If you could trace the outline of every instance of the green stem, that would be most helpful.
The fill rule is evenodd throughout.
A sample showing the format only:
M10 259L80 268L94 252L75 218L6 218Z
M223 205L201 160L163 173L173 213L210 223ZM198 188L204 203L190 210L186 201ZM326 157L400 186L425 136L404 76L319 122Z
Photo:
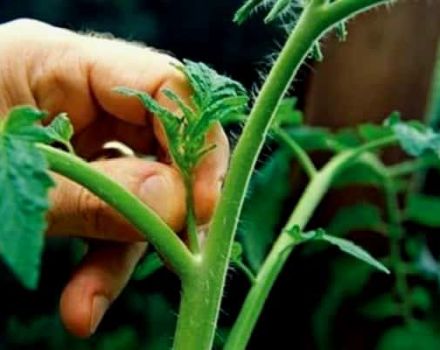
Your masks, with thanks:
M390 244L390 265L395 274L396 282L395 288L402 308L401 312L402 316L407 324L411 325L413 321L410 293L405 271L402 267L404 264L401 254L401 242L403 234L402 221L398 201L398 195L393 181L393 177L390 173L390 170L382 163L378 157L370 154L362 159L364 163L370 167L382 180L382 186L384 191L389 223L389 229L388 229Z
M259 154L262 148L277 107L290 86L301 64L316 41L335 25L351 15L345 8L331 7L310 2L304 9L295 28L290 35L284 47L271 70L257 98L232 157L229 171L226 178L222 196L214 215L199 269L194 279L184 281L182 298L174 345L175 350L208 350L212 346L233 242L246 191ZM368 8L374 4L384 3L384 0L356 0L359 6L352 8L356 12L364 7ZM352 4L353 0L339 0L336 2Z
M291 138L287 132L280 128L273 128L273 134L279 143L283 144L291 150L294 155L311 180L316 174L317 170L313 163L311 159L308 155L295 140Z
M410 175L415 173L418 171L423 170L430 167L439 167L439 159L435 156L433 157L426 157L414 160L407 161L388 167L388 175L393 178L402 177Z
M198 234L197 225L194 206L193 193L193 186L192 175L190 174L185 176L185 184L187 195L186 193L187 215L187 231L190 249L192 253L197 255L200 254L200 246Z
M384 187L386 202L389 220L389 235L390 243L391 265L394 271L396 280L396 290L402 309L402 315L406 323L410 325L413 321L410 293L405 271L401 268L403 264L401 253L401 241L403 234L403 229L401 225L401 217L398 202L397 194L392 180L387 173L384 178L383 188Z
M52 170L82 185L99 197L120 213L144 235L147 241L155 247L157 251L166 261L170 266L182 279L191 276L194 271L196 262L188 249L178 237L162 220L159 216L150 209L135 196L120 185L100 172L92 168L89 164L70 154L45 145L38 145L39 149L43 152Z
M305 190L292 214L270 252L257 276L256 281L248 294L228 339L225 350L238 350L245 349L257 321L262 311L271 289L291 252L297 244L301 243L289 234L287 232L295 226L299 226L303 230L309 221L312 215L332 184L333 179L353 161L367 152L396 143L395 137L389 137L371 142L355 149L343 152L333 158L329 162L325 167L316 174Z
M238 269L242 271L247 278L251 284L254 284L256 279L254 273L241 261L233 261L233 263Z

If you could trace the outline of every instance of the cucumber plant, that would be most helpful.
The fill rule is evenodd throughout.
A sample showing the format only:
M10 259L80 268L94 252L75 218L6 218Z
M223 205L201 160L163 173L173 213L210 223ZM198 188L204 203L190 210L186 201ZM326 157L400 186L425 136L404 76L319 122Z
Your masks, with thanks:
M283 16L296 18L293 28L252 105L244 87L236 81L221 75L205 64L187 60L177 67L185 74L193 92L191 102L184 101L172 90L163 90L164 95L179 107L179 113L174 113L161 106L149 94L124 87L114 87L119 93L136 98L162 122L173 161L180 171L187 187L187 218L188 240L187 244L149 208L132 194L76 156L69 142L73 132L67 116L59 115L47 128L36 124L47 115L32 107L15 107L0 124L0 214L4 220L0 235L0 255L22 283L29 288L37 288L48 200L47 191L53 184L48 171L52 170L84 186L122 214L154 247L157 252L147 257L136 278L144 278L161 266L162 258L181 281L182 293L173 349L212 349L228 266L235 265L249 277L251 286L235 323L228 335L224 345L225 349L245 349L272 287L290 254L297 246L318 241L329 244L383 272L395 274L402 318L412 323L412 309L407 301L408 287L406 276L401 270L402 219L398 200L399 180L420 169L439 165L440 135L429 127L417 122L403 122L395 112L383 125L363 125L350 132L350 140L320 129L309 128L302 124L301 113L294 109L295 99L285 97L300 66L307 57L323 59L318 40L329 31L334 29L342 40L347 36L345 22L355 15L376 6L391 3L386 0L249 0L237 11L234 21L240 24L260 8L271 7L264 21L269 23ZM367 169L368 175L355 175L355 180L376 181L384 191L387 211L385 228L391 243L391 258L381 261L339 234L343 225L337 223L327 228L308 228L309 221L330 188L351 181L357 167ZM194 213L192 194L192 174L200 159L215 146L206 143L206 134L215 123L230 123L237 121L244 126L234 150L222 192L204 243L200 241ZM274 173L289 175L289 164L294 159L303 167L309 181L286 223L276 236L276 218L269 218L261 224L261 214L287 197L290 187L280 185L265 204L268 180ZM252 208L244 203L258 157L270 134L281 148L253 180L257 189L249 197L257 197L260 203ZM378 156L382 149L398 145L417 160L387 167ZM322 168L316 167L308 153L311 149L325 149L333 154L331 158ZM409 207L426 205L426 198L418 197L410 202ZM359 211L376 219L376 212L363 206ZM245 225L238 225L242 214Z

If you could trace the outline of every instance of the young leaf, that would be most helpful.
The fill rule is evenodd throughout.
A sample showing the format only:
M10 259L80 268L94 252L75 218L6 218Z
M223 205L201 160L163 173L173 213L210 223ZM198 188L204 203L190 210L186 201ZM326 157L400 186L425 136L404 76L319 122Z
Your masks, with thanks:
M70 141L74 133L74 129L69 119L65 113L63 113L54 118L54 120L44 129L50 140L50 142L58 142L66 146L70 151L72 148Z
M328 227L327 231L334 235L336 235L340 237L345 235L354 230L359 230L364 229L378 231L383 231L384 225L382 220L380 211L378 207L368 203L359 203L354 205L341 208L333 218Z
M0 198L0 216L2 220L2 227L0 231L0 255L22 283L27 287L32 289L36 287L39 276L40 263L43 246L44 232L46 228L45 214L49 206L47 195L49 189L54 184L48 174L47 162L33 142L46 142L49 138L44 128L34 123L44 118L45 114L31 107L20 107L12 110L0 130Z
M283 99L275 113L275 115L271 127L293 127L300 126L303 122L303 116L302 112L296 109L297 99L296 97L291 97L289 98Z
M316 241L324 241L339 248L342 251L378 269L379 270L388 274L390 271L381 263L373 257L366 251L352 242L348 240L328 235L323 229L319 229L314 231L306 232L301 232L298 227L294 227L287 232L298 242Z
M192 169L198 162L202 156L212 149L212 145L205 146L205 136L214 123L220 122L224 119L232 118L236 115L242 116L246 108L248 99L245 89L237 82L216 72L205 64L184 60L184 65L175 67L184 73L193 90L190 104L168 89L161 92L178 106L183 116L173 113L160 105L150 96L144 92L126 88L117 88L116 90L125 96L134 96L140 99L144 106L158 117L163 124L168 141L170 153L174 161L185 174L190 174Z
M420 124L415 122L411 123L401 121L399 115L395 113L389 118L387 120L385 124L390 127L397 137L403 150L410 155L416 157L420 156L428 151L433 151L438 156L440 156L440 134L435 133L431 128L427 128Z
M419 193L412 193L408 198L408 202L406 210L406 218L416 223L430 227L440 227L440 197L431 196Z
M290 152L280 148L265 165L255 176L251 182L250 193L245 202L239 229L239 237L243 247L246 259L254 271L258 270L262 263L270 245L274 238L275 232L281 216L283 208L283 203L289 194L291 187L289 179L291 156Z

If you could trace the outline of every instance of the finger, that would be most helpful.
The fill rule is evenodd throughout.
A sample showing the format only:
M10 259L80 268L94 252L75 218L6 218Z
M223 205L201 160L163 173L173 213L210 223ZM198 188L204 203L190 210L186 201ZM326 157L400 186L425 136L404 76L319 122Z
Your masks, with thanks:
M20 104L32 104L49 111L51 116L67 111L72 121L76 132L82 131L104 112L108 115L136 125L145 125L150 122L151 117L136 99L125 97L115 92L114 87L123 86L141 90L153 96L165 85L173 85L179 93L189 94L189 88L183 74L172 65L176 60L167 55L139 45L119 40L79 34L32 20L17 20L1 26L0 47L4 53L0 58L1 67L7 67L0 77L0 87L7 92L7 98L0 97L1 110ZM41 45L41 37L44 37L45 43ZM23 55L23 47L27 48Z
M60 311L61 317L66 328L75 335L81 337L87 337L93 334L98 326L109 306L117 297L128 281L131 274L138 261L142 256L146 248L146 243L123 244L119 243L107 243L104 245L98 246L87 254L82 262L63 291L60 302Z
M138 232L117 212L89 191L77 184L59 175L54 175L57 185L50 195L52 205L48 217L49 226L48 235L65 235L109 239L121 241L138 241L142 239L142 235ZM132 158L121 158L91 163L93 167L107 175L137 196L148 205L169 225L176 231L180 231L183 226L186 213L185 198L185 189L181 178L176 170L164 164Z

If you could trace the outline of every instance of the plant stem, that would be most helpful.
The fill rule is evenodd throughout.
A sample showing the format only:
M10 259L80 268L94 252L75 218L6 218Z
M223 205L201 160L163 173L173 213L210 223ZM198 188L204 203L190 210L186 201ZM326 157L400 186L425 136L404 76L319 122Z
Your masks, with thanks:
M89 164L70 154L45 145L38 145L39 149L43 152L52 170L72 180L85 187L103 200L120 213L143 234L148 242L154 245L157 251L177 274L182 278L188 278L193 274L195 267L195 259L187 248L174 232L165 224L159 216L150 209L135 196L120 185L100 172L91 167Z
M274 137L278 140L279 143L283 144L290 149L295 156L298 161L303 168L310 179L311 179L316 175L317 171L311 159L308 155L295 140L290 137L287 132L280 128L273 128L273 133Z
M401 224L401 217L398 202L397 194L392 180L387 173L384 178L383 188L384 187L386 202L389 220L389 234L390 244L391 264L395 274L396 282L395 288L401 304L402 317L409 326L413 323L412 309L408 283L406 277L406 272L402 269L403 263L401 253L401 242L403 231Z
M356 159L369 151L395 143L396 139L393 137L387 137L363 145L355 149L343 152L331 159L327 165L316 174L305 190L291 216L288 221L267 257L244 303L228 339L225 350L238 350L245 349L260 314L271 289L289 256L294 247L301 242L296 241L294 237L287 233L295 226L299 226L302 231L330 187L334 178Z
M189 175L184 175L185 179L186 194L187 214L187 231L190 249L192 253L197 255L200 254L200 247L196 220L195 213L193 195L193 187L192 174L187 174Z
M233 242L246 191L258 157L265 140L275 112L281 100L290 86L301 64L316 41L336 24L352 15L346 8L333 8L329 11L329 5L318 5L312 2L306 5L295 27L270 72L257 98L231 159L230 168L225 181L223 193L213 218L211 227L201 259L201 265L194 279L184 281L182 298L174 345L175 350L209 350L212 346ZM383 2L383 0L356 0L358 6L353 8L354 12ZM347 2L349 5L353 0L339 0L335 3Z

